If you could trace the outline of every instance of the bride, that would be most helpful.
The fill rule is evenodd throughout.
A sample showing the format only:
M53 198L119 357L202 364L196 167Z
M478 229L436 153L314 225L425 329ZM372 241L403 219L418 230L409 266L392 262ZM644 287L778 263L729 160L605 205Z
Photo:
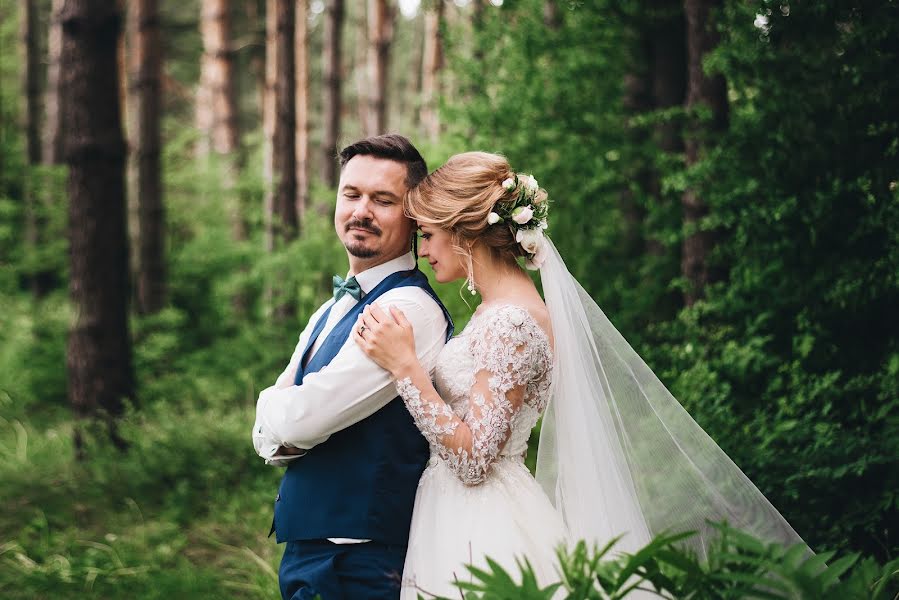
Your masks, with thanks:
M457 154L406 194L405 209L421 230L420 256L427 258L440 283L464 278L471 294L480 293L482 301L463 332L448 343L440 355L433 380L415 357L412 327L399 309L365 308L353 336L357 345L395 379L397 390L431 448L431 460L419 483L404 568L402 598L416 598L418 593L456 596L455 580L470 581L467 563L483 568L488 556L514 574L517 560L527 558L542 586L558 581L554 548L575 538L603 544L622 534L617 550L634 552L661 531L698 531L690 543L702 558L716 530L709 523L725 520L765 540L792 544L802 540L769 502L679 405L573 278L545 233L548 210L547 195L532 176L513 172L504 157L481 152ZM536 480L524 465L529 434L543 414ZM517 260L523 257L528 268L539 269L546 303Z

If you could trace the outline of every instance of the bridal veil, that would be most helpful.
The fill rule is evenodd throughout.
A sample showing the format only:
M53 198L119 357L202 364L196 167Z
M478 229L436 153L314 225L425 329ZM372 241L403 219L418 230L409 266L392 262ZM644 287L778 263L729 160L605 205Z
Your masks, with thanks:
M554 388L543 421L538 452L536 478L561 513L572 537L603 545L615 536L624 535L615 549L633 553L658 533L698 532L685 541L703 560L717 531L709 522L725 522L768 542L791 544L803 541L770 502L690 416L647 366L567 269L554 244L546 237L545 260L540 268L546 304L551 317L555 342Z

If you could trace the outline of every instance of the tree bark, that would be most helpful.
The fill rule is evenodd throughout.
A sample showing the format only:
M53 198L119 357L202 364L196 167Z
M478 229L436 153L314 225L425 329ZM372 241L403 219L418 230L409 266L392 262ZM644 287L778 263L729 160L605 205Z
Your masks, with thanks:
M295 235L297 223L295 206L296 188L296 150L295 133L296 127L294 38L295 18L294 4L292 0L267 0L266 16L266 96L264 120L266 142L265 163L267 228L268 250L274 249L276 239L290 239Z
M117 46L122 27L121 13L115 3L98 0L67 0L61 14L63 34L61 73L65 152L68 175L70 259L70 293L74 316L67 347L68 396L77 420L75 442L79 456L83 456L83 436L86 424L98 421L105 424L107 433L119 448L126 447L116 430L115 418L123 413L126 400L133 399L134 389L128 319L128 244L126 235L124 170L126 151L121 122L119 73L117 62Z
M654 0L649 7L651 11L646 36L648 47L650 93L654 110L661 110L684 105L686 98L687 75L686 38L685 20L682 0ZM654 145L665 154L678 154L684 150L681 120L677 119L657 123L654 128ZM653 171L649 191L655 202L666 203L671 199L663 198L660 173ZM647 252L658 257L670 251L655 237L648 235L645 240ZM682 298L678 296L672 303L680 304Z
M298 227L296 205L296 124L295 83L296 71L294 51L295 15L294 0L268 0L266 14L267 29L266 34L266 114L264 119L266 128L265 175L266 244L269 251L279 247L296 236ZM274 289L270 287L266 294L267 298L274 302L278 318L288 318L294 309L288 299L281 293L276 299Z
M24 68L21 73L21 87L25 101L21 118L26 140L26 160L28 165L35 166L41 162L39 52L38 43L39 27L36 3L31 0L19 0L21 58L23 58ZM30 176L25 179L23 194L24 221L24 241L29 254L35 253L39 247L43 225L40 215L38 194L41 186L34 186L35 176ZM32 268L28 274L28 286L35 298L40 298L48 291L46 275Z
M165 211L162 193L161 170L161 78L162 66L160 26L158 0L135 0L131 5L134 22L134 38L130 54L132 77L130 81L134 112L133 150L136 169L136 202L138 218L137 288L136 307L139 314L153 314L162 309L166 301Z
M367 133L370 136L382 134L386 131L387 82L388 78L389 53L393 31L393 13L386 0L368 0L368 61L369 87Z
M688 112L693 112L704 105L712 112L712 121L704 125L694 121L691 134L686 139L686 162L688 167L698 163L707 148L714 143L714 135L727 129L728 113L725 79L719 74L709 76L704 72L702 63L706 55L717 46L719 38L714 21L714 12L721 8L721 0L685 0L684 4L687 26L687 53L688 59L687 98L686 105ZM709 263L709 256L714 245L715 237L713 231L701 229L701 222L708 213L708 206L697 189L691 188L685 191L682 197L682 204L686 234L683 244L681 270L688 284L684 299L688 307L704 296L704 288L712 279Z
M438 99L440 95L440 72L443 66L443 27L444 5L443 0L438 0L424 13L424 39L421 82L422 100L420 120L426 136L432 141L436 141L440 133L440 125L438 107Z
M649 40L650 44L650 62L652 94L655 108L663 109L681 105L685 102L687 82L686 31L683 6L680 0L656 0L654 3L655 17ZM671 153L683 151L683 139L679 126L671 122L658 124L656 128L657 144L663 151Z
M266 47L264 9L260 9L260 0L245 0L244 5L245 9L246 21L251 24L251 30L249 34L252 41L249 47L250 61L250 71L257 88L257 96L258 114L264 113L265 99L265 53ZM259 22L262 26L256 26Z
M306 210L309 203L308 151L309 147L309 77L308 54L308 0L296 0L295 43L296 82L295 89L296 115L296 200L295 209L298 231L302 229Z
M234 80L234 62L231 47L230 0L201 0L200 32L203 43L200 80L198 88L196 118L202 135L197 154L206 154L210 149L219 155L226 155L239 151L239 134L238 111Z
M360 131L367 131L368 125L369 80L368 65L368 36L367 3L361 2L354 8L360 12L351 12L347 19L350 23L348 30L350 34L350 39L346 41L348 47L353 49L349 61L352 66L351 70L347 73L354 88L353 92L355 97L344 98L345 102L355 105L355 113L358 120Z
M62 40L62 30L60 14L65 0L52 0L52 4L48 35L47 62L47 85L45 95L45 119L43 151L43 164L60 164L63 160L63 151L60 121L60 67Z
M38 165L41 161L40 116L40 93L38 43L39 28L38 23L37 4L32 0L19 0L21 22L20 27L20 33L24 66L22 73L22 87L25 98L25 104L23 114L23 124L26 135L26 152L29 165Z
M338 181L338 167L336 159L337 143L340 131L342 105L341 88L342 81L341 66L341 43L343 22L345 15L344 0L327 0L324 24L323 79L324 88L323 113L324 130L322 142L323 169L322 169L324 184L335 188Z
M561 25L562 20L558 5L557 0L545 0L543 7L543 18L544 24L547 28L555 30L558 29Z

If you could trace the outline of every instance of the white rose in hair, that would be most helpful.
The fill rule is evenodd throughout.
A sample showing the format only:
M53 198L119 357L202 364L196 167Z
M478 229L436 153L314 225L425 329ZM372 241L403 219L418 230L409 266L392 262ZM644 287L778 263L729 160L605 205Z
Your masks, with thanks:
M517 223L522 225L528 223L531 219L533 215L533 209L529 206L519 206L513 210L512 215L512 219Z
M492 225L498 223L501 219L500 215L494 212L490 212L488 215L487 220L488 224Z
M515 182L514 178L507 178L502 182L502 186L505 190L510 191L515 188Z
M543 239L541 238L537 248L532 257L526 261L526 267L531 270L539 270L543 265L548 255L547 245Z
M536 192L539 188L539 185L536 179L530 174L527 178L525 183L527 188L532 192Z
M532 254L536 253L540 246L543 240L543 234L541 229L520 229L516 234L516 240L528 254Z

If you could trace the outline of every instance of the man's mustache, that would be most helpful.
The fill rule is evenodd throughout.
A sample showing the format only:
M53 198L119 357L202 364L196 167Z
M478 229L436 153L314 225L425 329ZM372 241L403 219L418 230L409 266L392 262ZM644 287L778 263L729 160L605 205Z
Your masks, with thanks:
M376 235L380 236L382 232L381 229L376 226L374 226L370 220L354 220L347 223L344 230L348 231L352 228L361 229L368 231Z

